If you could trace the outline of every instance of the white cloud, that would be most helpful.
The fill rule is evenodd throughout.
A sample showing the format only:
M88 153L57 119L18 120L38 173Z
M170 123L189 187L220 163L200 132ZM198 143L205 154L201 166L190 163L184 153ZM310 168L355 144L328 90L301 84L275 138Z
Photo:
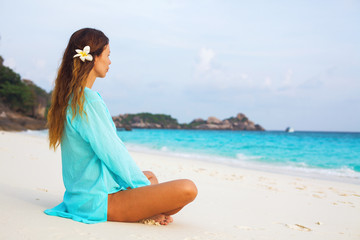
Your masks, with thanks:
M266 88L271 88L272 84L271 78L267 76L265 79L264 86Z
M292 69L288 69L288 70L285 76L285 80L283 82L283 86L290 86L292 81L293 70Z
M211 63L215 56L215 52L211 49L205 48L201 48L200 53L199 51L199 56L200 60L197 66L197 69L201 72L205 72L210 70L211 68Z

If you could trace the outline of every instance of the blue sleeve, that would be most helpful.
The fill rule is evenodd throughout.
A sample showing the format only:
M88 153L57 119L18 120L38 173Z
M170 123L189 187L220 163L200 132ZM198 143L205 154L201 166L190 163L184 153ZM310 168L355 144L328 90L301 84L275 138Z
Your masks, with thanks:
M108 168L112 172L130 187L133 188L150 185L149 181L133 160L123 143L116 133L116 129L109 112L104 102L100 99L94 101L88 102L84 108L86 115L84 113L82 118L77 116L80 120L75 122L75 127L84 140L90 144L92 149L98 157Z

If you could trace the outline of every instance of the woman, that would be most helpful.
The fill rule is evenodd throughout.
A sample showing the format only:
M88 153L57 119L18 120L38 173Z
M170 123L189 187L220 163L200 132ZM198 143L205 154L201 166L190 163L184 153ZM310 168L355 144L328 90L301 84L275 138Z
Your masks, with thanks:
M183 179L162 183L158 183L156 176L151 172L142 172L135 163L116 133L116 129L109 112L100 95L91 89L96 79L105 77L111 63L109 57L110 51L108 38L100 31L95 29L85 28L75 32L70 39L60 66L52 95L52 104L48 113L48 121L50 148L56 148L61 145L63 179L66 190L61 204L45 211L46 214L69 218L86 223L94 223L107 221L134 222L150 218L163 225L172 222L172 215L178 212L186 205L194 200L197 194L197 188L192 181Z

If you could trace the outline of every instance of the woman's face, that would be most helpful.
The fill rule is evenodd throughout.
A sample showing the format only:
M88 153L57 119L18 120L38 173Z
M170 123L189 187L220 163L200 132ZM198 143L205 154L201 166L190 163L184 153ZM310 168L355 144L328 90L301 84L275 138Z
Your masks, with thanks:
M103 51L100 56L96 57L95 56L94 65L93 69L96 75L96 77L104 78L109 69L109 64L110 66L111 62L109 58L110 52L109 44L105 46Z

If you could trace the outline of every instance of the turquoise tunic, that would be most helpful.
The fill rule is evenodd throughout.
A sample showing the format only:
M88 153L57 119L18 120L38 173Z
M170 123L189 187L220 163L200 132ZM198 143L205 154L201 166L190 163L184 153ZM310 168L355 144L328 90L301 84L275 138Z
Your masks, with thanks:
M129 188L135 188L150 185L149 181L133 160L129 154L123 143L117 135L115 125L112 120L111 116L100 94L86 87L84 92L85 96L84 109L87 115L83 114L83 118L78 115L72 120L72 113L70 105L67 109L66 122L62 139L61 144L62 168L63 180L66 190L61 204L51 209L44 210L46 214L68 218L81 222L88 223L95 223L107 221L107 212L108 194L114 193Z

